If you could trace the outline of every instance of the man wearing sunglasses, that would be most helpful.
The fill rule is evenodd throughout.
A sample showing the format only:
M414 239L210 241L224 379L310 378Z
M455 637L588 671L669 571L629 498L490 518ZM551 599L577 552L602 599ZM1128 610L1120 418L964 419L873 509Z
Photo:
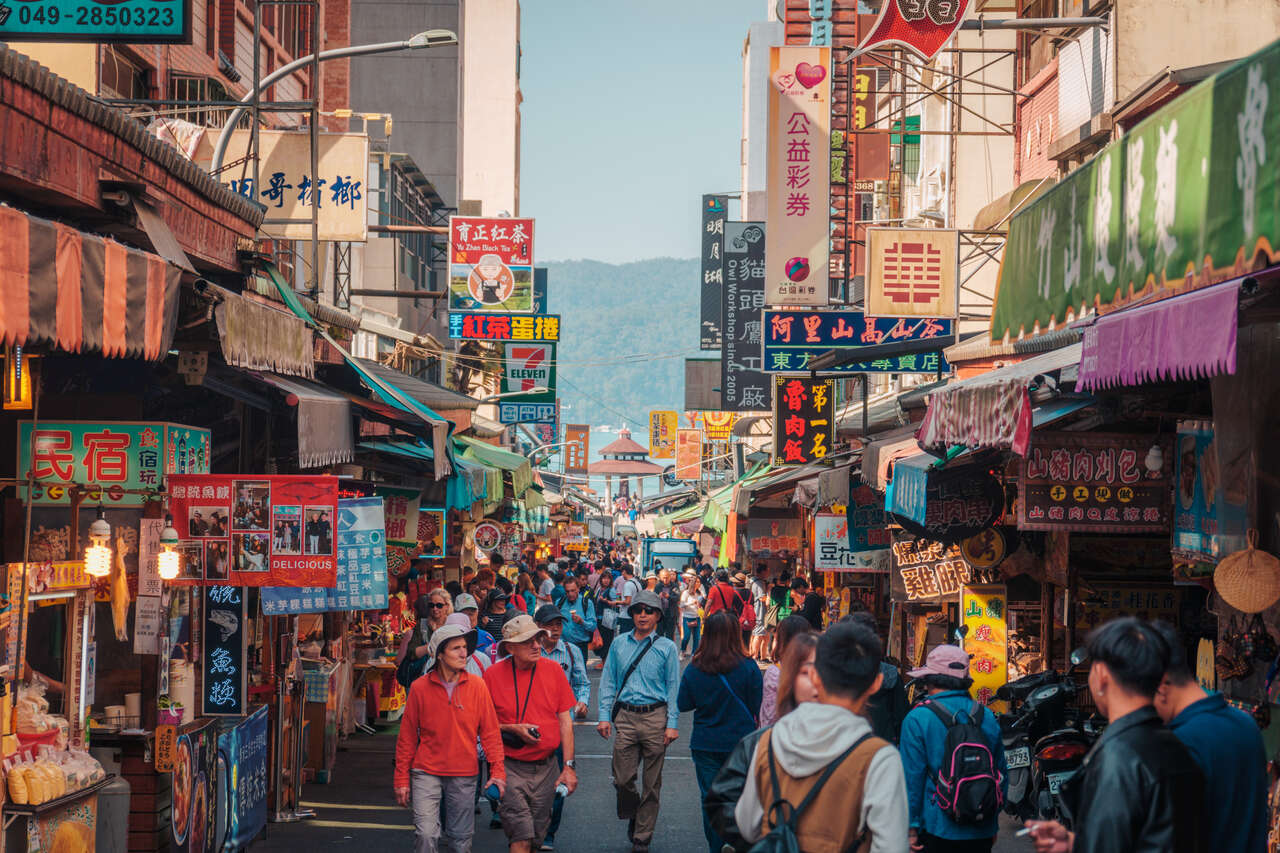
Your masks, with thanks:
M617 794L617 817L628 820L628 832L634 853L648 853L658 814L662 772L666 749L678 736L679 651L672 640L655 633L661 618L661 602L655 592L644 590L634 596L627 610L635 629L619 635L612 643L602 672L597 731L606 740L617 730L612 753L612 775ZM637 792L637 773L642 772L642 784Z

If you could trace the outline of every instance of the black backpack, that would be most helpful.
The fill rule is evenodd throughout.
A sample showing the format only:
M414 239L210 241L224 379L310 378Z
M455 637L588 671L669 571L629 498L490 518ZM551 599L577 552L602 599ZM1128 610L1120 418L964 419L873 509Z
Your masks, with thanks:
M981 728L983 706L975 701L970 709L963 709L952 715L936 702L926 699L922 704L939 717L947 728L942 767L937 771L934 799L944 815L959 825L978 825L996 816L1003 804L1002 778L986 735Z
M871 732L867 732L827 766L814 785L797 806L782 798L773 750L772 735L768 744L768 758L773 800L766 808L766 819L774 827L750 848L749 853L801 853L795 831L801 816L818 794L835 770L864 742L875 735ZM865 826L860 836L853 846L854 851L861 847L869 831Z

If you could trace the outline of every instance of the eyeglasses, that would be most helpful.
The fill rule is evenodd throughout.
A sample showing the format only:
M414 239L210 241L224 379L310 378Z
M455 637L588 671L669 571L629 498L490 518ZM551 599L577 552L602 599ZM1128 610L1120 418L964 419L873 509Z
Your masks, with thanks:
M436 602L430 603L430 608L434 610L435 609L441 609L445 607L444 603Z
M647 615L660 615L661 611L655 608L644 606L635 608L637 613Z

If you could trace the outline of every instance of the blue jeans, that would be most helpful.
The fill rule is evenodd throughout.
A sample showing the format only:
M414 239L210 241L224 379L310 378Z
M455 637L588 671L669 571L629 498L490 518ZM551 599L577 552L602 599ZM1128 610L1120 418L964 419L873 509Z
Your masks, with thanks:
M691 750L696 777L701 797L704 799L718 772L729 757L730 753L701 750ZM704 833L711 853L719 853L724 843L712 827L704 808L702 812L702 821Z
M696 653L698 647L700 642L701 628L700 619L697 617L682 617L684 633L681 644L681 652L686 651L692 637L692 652Z

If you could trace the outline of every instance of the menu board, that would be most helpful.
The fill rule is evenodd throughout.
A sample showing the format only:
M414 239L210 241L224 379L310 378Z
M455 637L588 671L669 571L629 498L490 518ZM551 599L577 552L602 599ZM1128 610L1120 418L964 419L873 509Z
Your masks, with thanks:
M334 587L336 580L334 525L338 503L338 478L330 476L174 476L170 477L170 505L174 523L180 535L183 566L177 583L231 584L237 586Z
M245 650L246 642L246 612L244 588L229 586L210 586L205 588L203 631L201 710L202 716L238 716L244 713L246 690Z

